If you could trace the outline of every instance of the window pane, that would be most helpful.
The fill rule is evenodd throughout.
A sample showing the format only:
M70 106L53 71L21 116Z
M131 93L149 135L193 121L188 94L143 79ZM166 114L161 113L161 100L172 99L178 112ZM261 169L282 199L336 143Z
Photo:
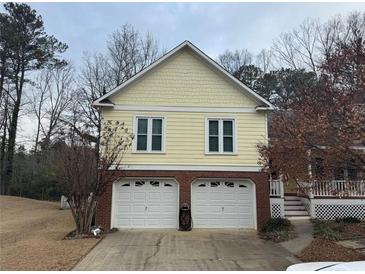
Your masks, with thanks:
M158 135L156 136L152 136L152 150L155 151L161 151L161 147L162 147L161 145L162 137Z
M209 135L218 135L218 121L209 121Z
M231 121L223 121L223 133L224 135L228 135L232 136L233 134L233 122Z
M147 134L147 128L148 120L146 119L138 119L138 132L136 133L141 134Z
M147 135L137 135L137 150L147 150Z
M219 150L218 141L218 137L209 137L209 152L218 152Z
M223 144L223 148L224 152L233 152L233 138L231 137L224 137Z
M153 119L152 124L152 134L162 134L162 120L160 119Z

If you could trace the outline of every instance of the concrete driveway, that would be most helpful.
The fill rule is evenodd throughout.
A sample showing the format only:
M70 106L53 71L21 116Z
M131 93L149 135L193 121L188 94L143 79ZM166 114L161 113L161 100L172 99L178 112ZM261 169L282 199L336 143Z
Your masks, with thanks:
M173 230L122 230L108 235L80 262L76 266L74 270L156 270L182 270L280 270L284 270L288 266L298 261L285 249L277 244L259 239L254 231L230 230L196 230L189 232L181 232Z

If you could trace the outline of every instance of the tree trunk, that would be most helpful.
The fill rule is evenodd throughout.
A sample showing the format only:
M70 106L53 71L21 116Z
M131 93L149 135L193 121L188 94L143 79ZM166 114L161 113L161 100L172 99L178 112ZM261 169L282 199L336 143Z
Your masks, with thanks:
M5 122L4 120L3 130L3 134L1 139L0 156L0 186L1 184L0 193L1 195L5 195L5 180L4 182L5 170L6 148L6 144L7 126L8 120L7 122L8 108L7 102L5 102L4 116Z
M15 81L17 97L14 104L14 108L12 114L12 116L9 127L9 133L8 144L7 155L5 163L5 173L4 180L3 185L4 183L5 194L9 194L9 188L11 183L13 172L13 162L15 150L15 146L17 127L20 108L22 93L23 86L24 82L24 68L22 68L21 73L20 79L16 77Z
M91 225L94 213L95 213L96 203L95 199L93 195L88 196L80 195L76 195L67 200L70 207L76 226L76 237L89 234L91 229Z

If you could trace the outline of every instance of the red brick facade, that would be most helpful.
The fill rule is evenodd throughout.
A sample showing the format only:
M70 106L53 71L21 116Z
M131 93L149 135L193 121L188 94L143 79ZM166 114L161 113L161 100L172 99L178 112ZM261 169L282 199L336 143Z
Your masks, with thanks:
M128 177L134 177L138 178L145 177L174 178L179 183L180 191L180 204L186 202L191 205L191 185L193 181L199 178L225 178L246 179L250 179L255 183L256 187L257 222L258 230L270 217L269 186L267 174L260 172L241 172L213 171L159 171L141 170L139 171L120 171L118 175L119 178ZM99 200L96 212L96 223L102 226L105 231L110 230L111 216L112 190L112 182L106 189L101 199Z

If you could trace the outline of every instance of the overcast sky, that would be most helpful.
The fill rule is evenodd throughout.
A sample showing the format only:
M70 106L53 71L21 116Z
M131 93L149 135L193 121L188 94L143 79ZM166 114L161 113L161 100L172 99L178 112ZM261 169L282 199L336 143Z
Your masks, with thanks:
M142 32L150 32L165 49L170 49L185 40L190 40L209 55L214 58L226 49L246 48L254 53L265 47L270 47L272 39L276 37L283 31L288 31L302 22L307 17L321 18L325 20L336 14L346 14L355 10L365 10L365 3L232 3L228 4L214 3L31 3L32 7L36 9L43 17L47 31L69 45L69 49L66 55L79 65L83 51L104 51L106 41L110 33L125 23L130 23Z
M189 40L214 59L227 49L245 48L253 53L257 53L263 48L269 48L273 39L283 32L288 31L299 24L308 17L319 18L324 21L337 14L347 15L350 11L365 11L365 3L233 3L227 4L213 3L93 3L31 3L31 5L43 18L47 32L56 36L59 40L68 44L69 48L64 57L70 59L78 67L81 63L82 51L99 52L105 51L107 38L112 32L125 23L129 23L142 32L150 32L158 41L163 48L169 50L185 40ZM20 124L18 135L22 141L33 139L33 123L23 118Z

